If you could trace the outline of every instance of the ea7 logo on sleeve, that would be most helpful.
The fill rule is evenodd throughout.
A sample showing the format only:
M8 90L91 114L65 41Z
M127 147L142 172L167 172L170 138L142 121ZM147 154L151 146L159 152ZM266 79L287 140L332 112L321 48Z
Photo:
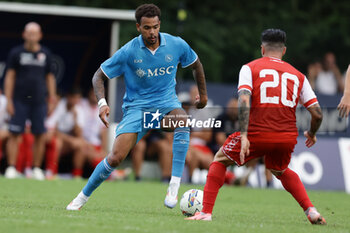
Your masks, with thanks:
M160 120L160 118L159 118L162 114L160 113L158 109L157 110L156 112L151 112L145 111L143 114L143 128L146 129L159 129L161 125Z

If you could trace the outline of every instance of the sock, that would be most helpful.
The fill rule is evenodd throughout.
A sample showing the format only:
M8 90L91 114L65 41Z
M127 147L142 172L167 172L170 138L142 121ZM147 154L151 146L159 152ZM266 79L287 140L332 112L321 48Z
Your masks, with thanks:
M281 176L276 176L281 182L286 191L290 193L303 209L305 212L309 207L313 207L313 206L308 196L304 186L301 181L299 177L295 172L288 168L287 168Z
M202 212L211 214L216 200L217 195L225 180L226 166L219 162L212 162L210 166L209 171L207 176L207 180L204 188L203 207Z
M46 152L45 156L46 156L45 160L46 166L45 164L46 170L50 170L52 172L52 176L53 175L57 173L58 162L57 164L58 159L58 155L56 145L56 140L57 139L53 138L52 139L46 146Z
M24 170L26 162L26 146L24 142L24 140L22 140L19 144L17 156L17 160L15 166L17 171L22 172ZM30 166L31 168L31 165Z
M74 177L81 177L83 173L83 170L81 169L74 168L76 169L73 169L72 173Z
M30 133L25 133L23 136L23 140L25 147L25 167L32 167L33 159L33 151L34 139L34 135Z
M181 180L181 177L173 176L171 176L169 183L173 183L180 184Z
M97 157L99 158L93 158L93 159L91 163L94 169L101 161L103 161L104 158L103 158Z
M174 132L173 147L173 151L172 172L172 176L178 177L181 178L182 176L183 171L185 163L185 160L187 152L189 146L190 134L190 130L187 126L183 128L176 128Z
M92 193L103 181L107 179L115 168L111 167L108 162L106 157L105 159L100 162L96 167L90 177L87 183L83 189L82 192L83 190L84 195L88 196L89 197Z

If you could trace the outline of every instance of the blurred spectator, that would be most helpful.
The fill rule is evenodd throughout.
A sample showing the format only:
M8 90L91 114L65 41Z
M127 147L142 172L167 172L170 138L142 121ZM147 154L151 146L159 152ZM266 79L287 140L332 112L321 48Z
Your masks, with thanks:
M44 174L40 168L43 159L45 138L44 133L45 133L44 120L48 112L52 111L52 104L55 100L56 85L54 76L51 70L51 54L47 49L39 44L42 34L40 25L34 22L26 23L23 33L24 44L12 49L9 55L7 63L7 71L5 77L5 93L7 100L7 111L11 117L9 128L10 133L7 144L8 167L5 172L5 177L14 179L17 175L15 167L20 139L20 135L24 132L26 119L31 119L31 131L35 136L34 144L33 148L34 152L33 165L33 177L40 180L44 179ZM46 95L47 91L49 96L48 107L46 101Z
M83 133L82 129L84 120L83 117L83 110L77 105L80 101L81 97L81 91L78 89L72 89L67 95L67 97L62 99L55 110L52 117L50 117L50 122L47 122L48 125L55 125L57 139L56 143L57 149L59 156L64 155L73 155L73 169L72 173L74 177L81 177L84 163L86 160L86 156L84 153L84 147L86 144L83 138Z
M47 130L46 134L45 135L45 142L46 146L45 151L45 175L46 179L51 180L56 178L56 174L58 173L58 167L59 153L57 145L57 137L56 133L57 123L57 114L52 114L46 118L45 122L45 126ZM56 103L54 106L54 112L55 112L57 108L59 103L61 103L62 95L61 93L57 93L56 98Z
M334 95L343 92L344 84L341 73L336 63L336 59L334 54L328 51L324 56L322 63L316 62L309 65L308 70L308 77L311 85L314 90L321 94L328 95Z
M343 96L338 106L339 113L340 117L348 117L350 109L350 66L349 64L345 77L345 86Z
M196 183L198 182L201 183L205 182L206 171L202 172L200 171L201 169L208 170L211 163L214 157L213 153L207 144L211 141L212 136L213 132L212 132L211 128L202 128L192 127L191 130L190 141L190 145L186 159L186 163L188 167L189 171L190 180ZM197 86L193 85L191 88L189 93L191 106L184 106L184 108L192 119L204 121L215 116L215 111L211 111L212 104L208 100L207 106L203 109L197 110L193 105L196 99L199 94Z
M216 152L224 143L227 137L234 132L239 131L238 116L238 102L237 98L231 98L227 103L225 111L216 118L216 119L221 121L221 127L219 128L213 128L213 135L212 140L210 143L210 147L213 152Z
M146 156L149 158L158 156L159 165L161 169L162 181L165 182L169 182L171 177L172 155L172 133L168 133L158 130L152 130L147 134L136 144L131 153L132 157L132 162L133 168L135 175L135 180L141 180L141 171L143 162Z
M79 104L79 106L82 112L83 120L82 131L83 137L86 141L86 145L84 147L84 152L87 156L90 163L95 168L98 163L102 161L107 154L107 129L102 122L99 117L99 110L97 100L94 93L93 89L91 88L88 93L87 98L82 100Z

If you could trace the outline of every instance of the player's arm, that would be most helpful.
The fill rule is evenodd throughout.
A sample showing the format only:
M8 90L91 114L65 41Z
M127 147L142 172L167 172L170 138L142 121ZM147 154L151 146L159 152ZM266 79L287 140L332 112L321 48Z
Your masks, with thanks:
M339 114L340 117L348 117L350 110L350 65L349 65L346 73L345 82L344 92L340 102L338 106Z
M313 146L316 142L317 141L316 134L322 122L323 115L322 112L320 105L317 103L307 108L307 109L311 115L310 128L309 130L304 132L305 137L307 138L305 143L307 147L309 147Z
M52 115L51 114L53 111L57 101L56 96L56 82L55 77L53 73L48 73L46 76L46 81L48 93L48 115Z
M239 91L238 96L239 94L238 103L238 116L241 135L241 145L240 160L242 164L244 164L245 156L248 156L250 152L249 151L250 142L249 141L247 137L248 133L248 129L250 110L250 104L251 92L245 89L243 89Z
M4 86L4 93L6 97L7 101L7 106L6 108L9 115L13 116L15 112L14 108L13 99L13 94L16 77L16 71L13 69L9 68L6 73L5 77Z
M199 93L199 97L196 100L195 104L198 109L201 109L205 107L207 103L208 99L207 94L206 83L204 71L202 64L199 59L198 57L197 59L191 66L193 73L193 75L197 85Z
M107 119L110 110L105 98L105 93L104 82L108 79L101 69L100 67L95 73L92 79L92 83L94 90L94 92L98 101L99 111L99 116L102 121L107 128L109 127L109 123Z

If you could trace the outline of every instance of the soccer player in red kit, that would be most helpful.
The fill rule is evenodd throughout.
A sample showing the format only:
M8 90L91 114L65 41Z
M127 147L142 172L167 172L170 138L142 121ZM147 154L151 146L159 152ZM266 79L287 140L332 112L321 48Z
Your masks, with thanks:
M304 132L307 147L313 146L316 142L316 133L322 121L322 113L316 97L306 77L292 66L281 60L286 51L286 33L279 29L266 29L261 36L261 48L262 58L253 61L243 66L240 71L238 88L239 100L239 114L240 132L235 132L227 138L224 144L216 154L214 160L211 164L204 189L203 210L187 220L211 220L212 212L219 189L224 183L226 167L235 163L241 166L252 159L264 156L266 166L281 182L283 186L295 199L303 209L307 217L312 224L326 224L325 220L312 204L298 175L288 167L294 147L297 142L298 130L297 132L295 111L298 103L303 104L311 115L310 129Z

